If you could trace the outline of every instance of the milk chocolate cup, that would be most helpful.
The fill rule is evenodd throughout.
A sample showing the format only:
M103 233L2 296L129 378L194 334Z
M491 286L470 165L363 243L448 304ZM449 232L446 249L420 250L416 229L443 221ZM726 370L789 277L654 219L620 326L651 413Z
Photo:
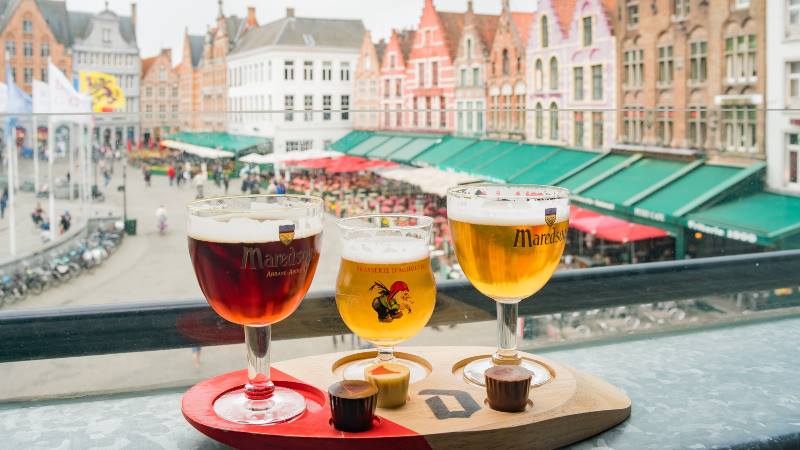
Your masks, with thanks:
M495 410L505 412L520 412L524 411L527 403L531 384L532 372L522 367L515 365L498 365L490 368L485 372L485 381L489 406Z
M336 429L347 432L361 432L369 430L372 426L378 397L378 389L369 382L358 380L345 380L333 384L328 389L329 399L333 424Z

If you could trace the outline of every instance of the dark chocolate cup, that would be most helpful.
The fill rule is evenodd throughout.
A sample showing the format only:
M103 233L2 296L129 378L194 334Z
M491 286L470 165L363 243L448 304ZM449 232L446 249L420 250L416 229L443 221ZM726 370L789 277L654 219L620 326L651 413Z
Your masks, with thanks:
M337 430L348 432L361 432L369 430L373 424L373 419L377 404L378 394L374 394L363 398L352 399L334 396L329 394L329 398L333 425Z
M531 377L524 380L499 380L486 375L486 386L489 405L492 409L503 412L520 412L524 411L527 405L531 382Z

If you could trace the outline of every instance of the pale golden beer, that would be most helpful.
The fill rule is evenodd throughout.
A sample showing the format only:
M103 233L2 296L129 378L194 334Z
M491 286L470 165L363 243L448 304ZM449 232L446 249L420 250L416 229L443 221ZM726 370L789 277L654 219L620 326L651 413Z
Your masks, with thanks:
M427 323L433 312L436 295L436 287L426 243L414 239L397 237L372 237L353 240L346 243L336 285L336 303L342 319L351 331L363 339L379 347L391 347L416 335ZM372 251L359 251L368 248ZM396 251L386 251L392 248Z
M551 225L544 223L540 225L500 225L471 223L450 218L450 230L457 258L464 273L477 290L485 295L500 302L509 302L518 301L539 291L548 281L559 264L566 242L568 221L555 222Z

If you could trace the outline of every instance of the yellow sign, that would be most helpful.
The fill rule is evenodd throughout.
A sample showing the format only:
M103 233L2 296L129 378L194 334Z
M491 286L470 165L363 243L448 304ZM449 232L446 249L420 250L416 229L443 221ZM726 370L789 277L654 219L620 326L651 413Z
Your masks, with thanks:
M111 112L124 110L126 102L124 91L119 86L115 76L99 72L89 71L80 71L79 88L80 92L87 93L92 97L93 112Z

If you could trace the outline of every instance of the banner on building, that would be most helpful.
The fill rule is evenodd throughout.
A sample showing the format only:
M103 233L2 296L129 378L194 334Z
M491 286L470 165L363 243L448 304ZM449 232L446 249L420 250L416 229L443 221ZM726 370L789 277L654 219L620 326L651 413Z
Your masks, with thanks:
M117 79L115 76L99 72L89 71L80 71L79 76L79 91L91 95L93 106L93 112L111 112L124 110L126 102L124 91L119 87Z

